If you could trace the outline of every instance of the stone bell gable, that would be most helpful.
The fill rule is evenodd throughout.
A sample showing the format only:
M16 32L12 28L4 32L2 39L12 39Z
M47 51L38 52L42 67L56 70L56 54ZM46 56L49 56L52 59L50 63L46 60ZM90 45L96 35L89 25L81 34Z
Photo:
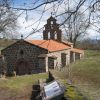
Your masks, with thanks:
M48 51L45 49L40 47L27 42L28 41L20 40L15 43L9 46L1 51L2 55L4 55L5 60L7 63L7 73L11 72L16 71L16 74L20 75L29 74L39 71L38 64L38 56L42 53L46 54ZM45 68L41 68L44 70L45 72Z
M62 40L62 33L60 29L59 28L59 24L56 23L56 19L55 18L51 16L47 21L47 23L48 24L44 25L45 29L43 32L43 39L46 40L50 39L55 40L61 42Z

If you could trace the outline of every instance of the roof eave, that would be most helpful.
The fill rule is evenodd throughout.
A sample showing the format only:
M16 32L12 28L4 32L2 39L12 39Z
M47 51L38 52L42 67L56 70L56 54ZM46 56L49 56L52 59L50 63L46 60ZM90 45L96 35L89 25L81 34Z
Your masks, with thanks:
M49 51L49 53L61 51L66 50L72 49L70 48L66 48L68 49L57 50L53 51Z

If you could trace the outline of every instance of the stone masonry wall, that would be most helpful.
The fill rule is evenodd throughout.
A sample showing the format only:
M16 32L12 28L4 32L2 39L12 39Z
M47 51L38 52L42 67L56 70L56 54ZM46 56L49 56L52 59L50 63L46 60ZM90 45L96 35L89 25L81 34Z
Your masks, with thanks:
M31 72L35 70L35 71L38 70L38 56L41 54L46 54L47 52L47 50L45 49L43 49L37 46L31 44L23 40L19 40L21 41L18 41L12 45L1 51L2 55L4 55L5 60L7 64L7 70L10 71L14 71L16 69L18 61L20 61L22 59L26 61L27 63L28 61L29 66L27 67L30 67Z
M62 66L61 58L61 54L64 53L66 54L66 64L67 66L70 62L70 50L68 49L69 50L65 50L54 52L52 52L47 55L52 56L56 56L57 57L55 66Z
M3 61L1 55L0 57L0 75L2 73L3 69Z

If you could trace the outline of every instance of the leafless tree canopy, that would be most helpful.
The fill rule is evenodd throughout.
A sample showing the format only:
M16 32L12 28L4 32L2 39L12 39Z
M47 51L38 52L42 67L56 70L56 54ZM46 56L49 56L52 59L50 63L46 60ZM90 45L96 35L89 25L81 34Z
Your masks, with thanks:
M0 35L4 37L3 38L11 37L13 33L16 29L16 22L15 17L16 19L15 15L16 16L12 11L7 11L7 9L5 8L0 8L0 16L1 14L0 19Z
M86 18L84 14L82 14L79 10L78 12L72 15L69 19L69 20L64 23L66 24L63 24L64 30L65 28L65 34L66 32L65 36L67 36L64 38L68 38L66 39L74 44L74 46L75 46L78 39L82 36L86 35L88 33L86 32L87 28L91 25L90 24L89 18ZM66 17L67 16L69 15L67 15L62 17L64 18L65 21Z
M15 38L12 36L16 36L18 35L14 34L16 31L17 23L17 19L16 21L17 15L15 14L16 13L4 6L0 6L0 37L7 38ZM9 4L10 3L6 2L6 0L2 1L0 1L1 4L6 5L8 6Z
M42 28L38 28L38 27L40 23L42 18L46 13L51 11L53 16L59 19L59 18L62 19L60 23L60 26L64 28L65 32L67 35L68 40L75 43L79 37L84 35L86 32L86 30L92 26L92 27L96 27L93 29L96 30L98 32L100 31L99 24L100 17L99 13L100 7L99 9L100 1L98 0L74 0L76 1L70 0L34 0L29 4L26 3L28 2L23 2L23 6L17 6L13 5L14 0L2 0L4 1L0 2L0 6L8 9L18 11L22 11L26 12L26 18L27 20L28 12L32 11L32 12L41 10L39 11L41 11L40 15L41 14L40 18L35 22L38 22L38 26L34 29L33 28L33 32L29 33L27 37L26 38L35 33L40 31L43 27ZM64 8L63 9L63 10L60 9ZM52 11L50 10L51 8L52 10ZM21 0L23 1L25 0ZM34 23L33 24L34 26Z

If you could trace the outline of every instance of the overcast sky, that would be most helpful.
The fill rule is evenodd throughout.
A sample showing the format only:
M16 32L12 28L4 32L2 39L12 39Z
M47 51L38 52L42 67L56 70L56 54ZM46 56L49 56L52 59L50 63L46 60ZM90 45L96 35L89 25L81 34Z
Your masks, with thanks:
M52 10L57 10L53 8L50 8L54 5L53 4L49 4L45 6L42 6L39 8L35 10L29 11L20 11L17 13L22 15L18 18L18 24L20 27L18 30L19 33L24 35L24 37L25 37L30 34L33 30L38 29L39 29L45 25L46 24L46 20L51 16L51 12L55 12ZM31 7L32 9L32 5L34 7L41 3L42 2L44 1L42 0L13 0L12 5L12 7L16 7L29 8ZM97 29L92 26L88 31L88 37L95 38L100 38L100 34L93 30L91 29ZM44 30L42 30L38 32L33 34L34 35L29 36L28 39L41 39L42 37L42 31ZM64 4L65 2L66 4L68 0L64 0L64 3L62 3L62 4L57 11L57 14L59 14L64 11ZM72 1L75 3L70 3L70 6L75 6L75 4L76 4L78 0L74 1L76 2ZM85 10L86 9L88 4L87 3L81 8ZM57 20L60 25L61 22L60 17L57 17ZM49 9L44 13L43 12L44 8L45 9ZM35 1L39 1L35 4L34 6ZM58 5L56 4L56 2L54 6Z

